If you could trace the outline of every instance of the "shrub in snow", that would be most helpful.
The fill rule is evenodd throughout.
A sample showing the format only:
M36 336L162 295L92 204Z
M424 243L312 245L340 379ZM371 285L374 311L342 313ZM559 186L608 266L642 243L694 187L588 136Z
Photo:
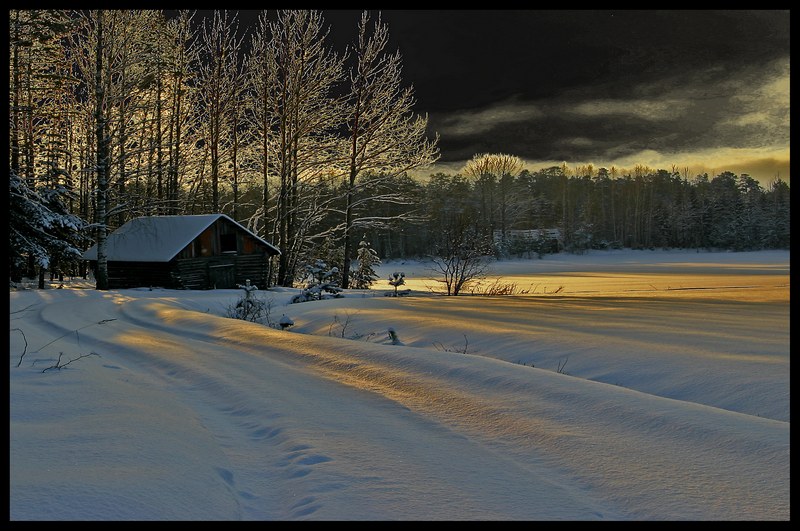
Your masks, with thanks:
M399 337L397 333L393 327L389 327L388 330L389 339L391 340L392 344L397 345L402 345L402 343L399 339Z
M531 259L534 252L539 260L549 253L557 253L559 249L559 243L557 239L552 237L543 230L539 230L538 233L534 232L521 235L514 235L509 238L502 241L503 249L502 256L507 256L512 255L518 258L526 257Z
M269 315L271 308L271 301L266 301L256 296L254 292L258 290L258 287L252 284L249 278L244 285L238 285L236 286L244 290L244 294L231 306L227 307L227 317L249 321L269 324Z
M293 320L284 314L281 318L278 323L280 327L284 330L289 328L295 324Z
M463 347L450 346L448 347L444 346L441 342L434 342L433 345L437 350L447 352L458 352L463 354L467 354L468 346L468 340L466 335L464 335L464 343Z
M398 296L398 287L405 284L405 272L394 272L388 279L389 284L394 287L394 296Z
M303 253L298 262L297 279L302 282L307 282L314 275L318 273L318 269L331 273L327 281L333 283L340 287L342 283L341 273L344 263L344 255L342 247L334 237L329 235L313 245L310 249Z
M567 246L566 247L567 252L575 254L584 254L585 252L593 247L593 238L592 231L593 229L591 224L581 224L578 228L574 230Z
M335 279L339 273L338 267L329 268L323 260L318 259L312 264L306 264L304 278L307 279L306 287L298 294L291 299L291 303L295 303L341 297L341 289Z

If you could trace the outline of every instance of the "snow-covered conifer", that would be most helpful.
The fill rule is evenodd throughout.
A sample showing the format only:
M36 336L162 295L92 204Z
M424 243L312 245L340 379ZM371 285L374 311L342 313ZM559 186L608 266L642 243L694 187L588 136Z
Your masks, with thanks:
M382 263L376 251L372 249L370 243L363 239L360 243L357 256L358 264L357 268L352 272L351 277L352 287L356 289L368 289L375 280L379 277L373 268Z
M68 193L63 187L34 189L12 171L10 175L9 228L9 247L12 272L22 266L28 257L33 257L35 264L44 269L51 267L51 262L58 262L80 259L81 253L78 248L82 242L82 230L87 224L77 216L68 213L61 198Z
M313 262L305 265L305 275L304 277L307 281L306 287L297 295L292 298L293 303L324 299L334 297L340 297L342 290L335 279L339 276L339 268L335 266L330 268L324 260L318 259Z

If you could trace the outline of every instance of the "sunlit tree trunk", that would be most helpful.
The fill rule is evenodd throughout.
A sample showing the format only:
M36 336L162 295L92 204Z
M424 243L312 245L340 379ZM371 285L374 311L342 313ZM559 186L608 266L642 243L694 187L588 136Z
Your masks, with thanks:
M375 22L372 34L368 35L369 15L364 11L359 24L357 41L354 48L356 64L350 75L351 85L347 108L347 123L349 132L343 242L344 253L341 286L348 289L353 249L356 199L358 190L358 177L364 173L371 173L385 180L406 171L433 163L438 157L437 138L430 140L426 137L427 117L415 117L412 112L415 99L411 88L402 89L401 84L401 59L399 53L386 54L384 50L388 42L388 27L379 19ZM371 197L368 192L365 200L379 201L381 197ZM368 182L373 187L380 184L373 179Z
M97 10L95 19L96 23L95 94L96 167L97 181L97 201L95 218L97 225L97 264L95 274L97 290L107 290L109 285L106 242L107 242L108 171L109 153L109 140L106 130L107 118L105 112L105 88L103 62L103 56L105 51L103 10Z

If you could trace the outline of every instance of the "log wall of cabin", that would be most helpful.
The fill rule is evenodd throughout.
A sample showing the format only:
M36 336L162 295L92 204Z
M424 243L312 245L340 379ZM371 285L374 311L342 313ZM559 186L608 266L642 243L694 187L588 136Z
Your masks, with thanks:
M170 269L167 264L155 262L124 262L114 261L108 263L109 289L120 289L142 287L153 287L174 288L179 287L176 283Z
M209 259L204 257L177 259L170 263L172 265L171 270L177 284L183 289L202 290L210 288L208 276L208 265Z
M209 276L209 266L221 263L223 261L232 261L234 268L236 284L245 284L248 279L261 289L269 288L269 255L260 253L256 254L231 256L224 259L217 257L201 257L176 259L168 263L158 262L125 262L113 261L108 263L109 289L121 289L143 287L158 287L170 289L182 289L203 290L212 288Z
M197 290L208 289L212 287L209 278L209 267L223 262L219 257L199 257L193 258L178 259L173 261L174 265L173 269L176 280L181 288ZM234 263L235 280L236 284L244 285L248 279L262 290L268 288L268 256L264 254L230 256L228 259Z
M268 282L268 261L269 257L265 254L255 254L241 255L235 257L235 274L237 284L245 284L247 279L250 279L251 283L262 289L269 287Z

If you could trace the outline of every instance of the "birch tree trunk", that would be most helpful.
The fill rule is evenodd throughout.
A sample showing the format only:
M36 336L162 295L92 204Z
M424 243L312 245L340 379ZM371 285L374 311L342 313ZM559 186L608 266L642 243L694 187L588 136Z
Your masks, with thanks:
M107 227L108 187L109 140L106 131L106 125L107 119L104 108L105 102L105 86L103 78L103 58L105 47L103 28L103 10L96 10L96 31L95 98L96 163L97 185L97 199L95 219L97 224L97 265L95 274L96 278L96 290L109 290L109 284L107 260Z

